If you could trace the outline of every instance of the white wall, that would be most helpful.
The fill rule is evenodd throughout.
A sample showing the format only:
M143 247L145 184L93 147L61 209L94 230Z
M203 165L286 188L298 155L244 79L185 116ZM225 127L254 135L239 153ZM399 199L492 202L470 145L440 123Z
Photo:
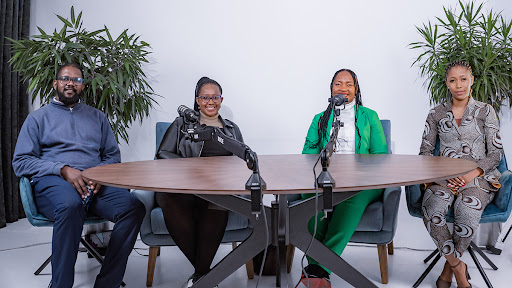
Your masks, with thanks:
M503 140L505 147L505 154L508 159L512 159L512 110L508 106L509 103L505 103L507 106L503 107L500 113L500 119L501 125L500 127ZM510 21L512 18L512 2L508 0L492 0L488 2L488 7L492 7L493 11L501 12L502 16L503 16ZM508 163L512 163L512 160L508 160ZM509 167L512 167L512 164L509 164Z
M75 6L75 10L84 12L84 25L91 30L100 28L105 24L116 35L126 28L152 45L151 63L145 67L153 89L163 97L158 99L159 105L141 125L137 123L130 129L130 143L121 145L123 162L153 159L155 147L154 130L156 121L171 121L177 116L176 109L181 104L192 106L195 85L200 76L208 76L218 81L224 88L224 105L231 109L248 145L259 154L281 154L301 152L307 130L314 115L325 109L330 92L329 85L334 72L341 68L351 68L359 75L364 105L377 111L380 118L392 120L392 149L396 154L417 154L426 116L429 109L428 96L418 75L418 68L410 66L419 52L408 49L407 44L421 39L414 27L443 14L443 5L456 5L456 1L445 0L417 1L402 0L368 1L277 1L273 0L247 1L232 0L156 1L97 1L48 0L44 1L32 1L31 34L37 33L36 25L49 32L62 26L55 14L68 17L71 4ZM410 219L402 202L400 227L394 243L431 248L432 244L420 219ZM489 0L487 6L496 5L505 10L508 19L512 18L512 6L509 0ZM502 134L511 134L509 128Z
M330 80L335 71L344 67L352 68L359 76L364 104L378 112L381 118L392 119L394 153L417 154L425 117L429 108L428 100L416 67L409 67L418 52L409 50L406 44L419 39L414 26L442 13L442 5L452 1L378 1L355 3L350 1L262 1L75 1L32 1L32 33L37 33L36 25L48 32L61 25L55 15L68 16L72 3L77 11L84 11L84 25L92 30L106 25L116 34L127 28L152 45L151 64L146 66L153 88L163 97L158 99L159 105L140 127L137 122L130 131L130 143L121 146L123 161L151 159L154 153L154 124L158 121L172 121L176 116L176 109L179 104L192 105L195 85L200 76L206 75L220 82L224 90L224 104L233 111L235 121L241 128L248 146L260 154L300 153L312 117L323 110L327 104ZM405 14L398 11L415 12Z

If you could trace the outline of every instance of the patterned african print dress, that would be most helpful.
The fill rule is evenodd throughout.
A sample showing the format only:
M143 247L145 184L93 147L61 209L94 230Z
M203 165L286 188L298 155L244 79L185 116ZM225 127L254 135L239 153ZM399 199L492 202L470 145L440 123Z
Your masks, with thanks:
M439 139L439 156L464 159L476 162L483 172L482 174L456 191L447 187L447 180L427 184L423 197L422 208L424 224L441 253L445 255L453 253L456 257L460 257L469 245L474 235L485 207L492 201L494 194L500 187L499 179L501 175L497 169L503 154L501 138L499 132L499 123L494 110L489 104L477 101L470 97L468 104L458 125L452 112L451 102L441 104L430 110L426 122L420 149L420 155L433 155L437 139ZM454 210L454 230L452 235L446 224L446 215L453 204Z

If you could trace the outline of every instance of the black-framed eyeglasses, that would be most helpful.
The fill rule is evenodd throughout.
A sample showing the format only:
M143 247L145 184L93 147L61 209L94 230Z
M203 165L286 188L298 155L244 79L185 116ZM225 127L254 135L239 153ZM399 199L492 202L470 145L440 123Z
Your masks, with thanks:
M71 77L65 76L61 76L56 79L58 80L63 84L67 84L71 82L75 83L73 84L78 84L80 85L84 83L84 79L79 77Z
M221 95L218 95L214 96L210 96L212 97L206 96L198 96L198 97L202 102L203 103L207 103L211 100L215 103L219 103L222 97Z

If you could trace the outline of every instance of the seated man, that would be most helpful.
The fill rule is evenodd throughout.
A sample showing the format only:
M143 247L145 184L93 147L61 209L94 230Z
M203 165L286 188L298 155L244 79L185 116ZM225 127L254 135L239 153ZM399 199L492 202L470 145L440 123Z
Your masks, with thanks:
M28 177L31 181L38 210L44 215L55 222L53 229L52 254L52 287L72 288L74 280L74 268L86 213L98 215L115 223L104 261L99 274L96 279L94 287L120 287L128 259L137 237L145 212L145 206L126 189L104 186L82 178L82 171L92 167L120 162L120 152L113 133L105 114L94 108L80 102L80 95L84 87L82 68L76 64L65 64L57 71L57 79L53 81L53 87L56 91L56 97L48 104L29 115L23 125L18 138L12 164L16 175Z

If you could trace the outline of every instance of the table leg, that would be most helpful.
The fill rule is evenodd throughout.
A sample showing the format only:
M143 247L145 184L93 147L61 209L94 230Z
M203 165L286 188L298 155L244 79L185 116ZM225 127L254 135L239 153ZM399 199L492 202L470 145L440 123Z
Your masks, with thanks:
M239 196L221 195L196 195L215 204L243 215L247 216L253 225L253 230L250 236L239 245L218 263L210 272L205 275L192 286L195 288L211 288L218 284L242 266L249 260L265 249L266 245L271 243L270 220L265 223L262 214L257 221L251 211L251 204L250 200ZM268 207L263 207L268 218L271 214L271 209Z
M288 233L288 212L287 195L278 195L277 224L276 238L277 242L277 255L279 259L278 262L278 266L276 266L276 276L278 281L276 284L277 287L288 287L288 273L286 257L287 249L286 245L289 244Z
M344 260L317 240L314 238L307 254L312 257L348 283L355 287L369 287L376 288L377 286ZM308 230L307 224L310 218L314 216L315 212L315 198L310 198L299 203L289 206L289 233L290 243L296 246L297 248L306 253L310 241L312 237ZM359 192L341 192L333 194L333 204L335 205L349 198ZM320 195L318 201L318 211L321 211L323 206L322 196Z

